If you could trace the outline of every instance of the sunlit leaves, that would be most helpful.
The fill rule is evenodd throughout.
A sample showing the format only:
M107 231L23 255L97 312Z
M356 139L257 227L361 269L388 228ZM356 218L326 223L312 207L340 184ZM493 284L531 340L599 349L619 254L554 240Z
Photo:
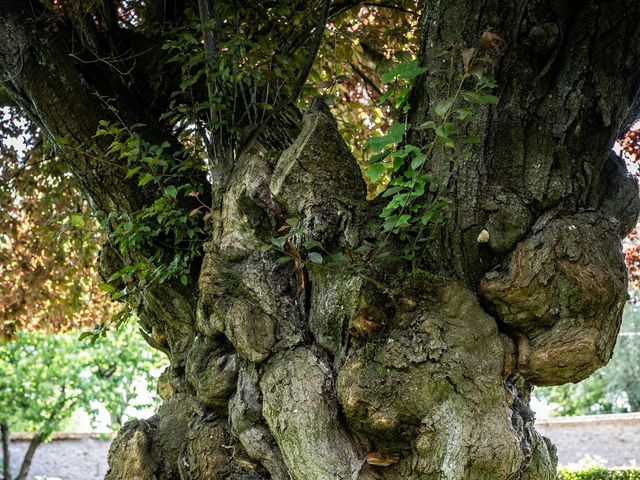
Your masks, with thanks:
M114 333L107 340L103 339L92 346L79 342L73 334L46 334L38 332L21 332L11 341L2 344L0 351L0 419L8 422L13 431L39 432L47 435L60 428L62 422L71 416L76 409L83 409L91 415L96 413L95 403L99 401L119 422L126 419L125 410L133 405L144 406L138 398L139 389L151 384L152 370L163 364L160 354L151 349L130 325Z
M37 133L26 121L16 114L15 119L21 126L19 130L2 129L2 154L0 166L0 266L0 337L11 337L19 329L58 331L87 326L110 316L113 308L98 287L96 264L99 243L102 239L96 222L88 213L88 206L72 177L65 172L53 153L45 148Z

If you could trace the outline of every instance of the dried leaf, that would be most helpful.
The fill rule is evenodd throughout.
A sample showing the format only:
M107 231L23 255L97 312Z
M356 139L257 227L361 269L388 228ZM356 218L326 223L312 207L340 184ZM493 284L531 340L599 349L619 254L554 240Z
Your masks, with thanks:
M467 72L469 71L469 68L477 50L476 48L468 48L463 51L462 54L464 66L464 71Z
M481 37L481 44L483 48L488 49L494 49L497 53L501 53L501 49L498 43L503 40L502 37L498 36L498 35L488 31L485 31Z

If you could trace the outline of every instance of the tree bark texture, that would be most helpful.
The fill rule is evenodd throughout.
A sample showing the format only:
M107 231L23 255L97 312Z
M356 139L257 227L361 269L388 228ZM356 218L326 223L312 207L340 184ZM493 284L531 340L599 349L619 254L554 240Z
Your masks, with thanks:
M333 268L298 261L303 241L316 240L327 250L353 258L354 249L379 237L377 204L368 203L360 169L340 135L327 107L316 99L303 117L292 111L284 112L255 146L238 158L223 196L220 226L207 241L201 265L193 273L198 288L169 283L146 290L138 315L151 343L169 354L171 364L159 379L158 391L164 402L153 418L126 423L111 447L107 480L310 479L550 480L555 478L555 448L535 431L529 403L530 387L581 380L609 361L627 293L620 239L635 222L638 210L637 188L620 159L608 153L637 98L640 4L628 1L456 1L427 1L422 19L420 61L430 72L412 91L411 123L418 125L437 102L448 96L445 85L461 71L449 69L449 58L476 44L487 29L506 39L492 71L498 85L499 105L484 108L473 126L482 136L481 147L460 163L437 151L430 166L449 194L447 220L428 249L424 273L402 274L403 264L391 259L365 277L349 267ZM55 137L64 136L80 150L91 144L98 120L110 115L94 94L108 90L128 118L144 117L149 137L171 136L155 121L153 109L140 108L134 92L110 72L111 84L87 65L75 62L56 41L39 42L18 1L1 1L0 56L11 95ZM123 167L79 153L67 160L98 208L132 210L154 195L122 180ZM294 262L278 263L278 253L260 251L290 218L299 218L305 231L284 246ZM102 257L105 272L117 270L123 261L107 248ZM487 244L476 241L482 229L490 232ZM413 134L413 144L430 141L424 134Z
M10 458L9 445L10 441L8 424L3 421L0 424L0 432L2 439L3 465L3 480L11 480L10 465Z
M27 476L32 462L37 449L43 442L44 438L42 434L36 432L29 443L27 451L24 457L18 474L15 478L15 480L27 480Z

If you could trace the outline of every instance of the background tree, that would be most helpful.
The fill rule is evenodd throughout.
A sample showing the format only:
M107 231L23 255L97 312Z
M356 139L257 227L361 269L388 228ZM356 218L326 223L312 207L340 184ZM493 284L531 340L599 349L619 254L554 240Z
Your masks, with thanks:
M420 7L415 56L392 53L405 60L372 80L363 64L375 69L377 51L337 44L359 44L375 21L375 14L350 1L241 3L180 0L159 2L1 1L0 58L7 98L22 108L55 147L59 164L77 180L107 231L100 264L106 291L138 314L148 342L169 354L172 366L160 377L159 390L164 402L155 418L126 424L111 448L109 479L227 478L554 479L554 448L535 431L528 403L531 386L579 381L609 361L626 295L626 274L619 241L635 223L638 209L637 186L618 157L608 154L614 139L629 124L637 98L638 2L466 2L386 3L374 8L412 15ZM366 142L366 170L382 197L369 203L360 169L323 100L314 99L303 116L296 107L326 39L334 42L334 52L358 51L362 58L324 82L335 89L357 74L361 88L379 89L379 115L395 120ZM351 16L354 24L343 24L346 34L324 35Z
M0 126L0 278L0 338L11 338L18 330L29 331L37 330L55 332L92 326L111 317L115 307L99 289L96 260L101 234L96 221L88 216L88 203L69 174L55 157L55 153L45 146L41 132L16 108L3 108Z
M15 339L4 344L0 350L0 425L2 429L3 454L2 459L4 480L25 480L38 446L49 439L77 410L83 410L95 418L98 412L97 402L106 408L117 422L116 428L124 422L126 407L134 407L141 388L151 383L152 370L162 365L160 354L151 352L142 339L132 328L123 328L107 339L98 340L92 347L78 342L76 336L67 334L18 333ZM11 474L10 461L8 445L10 431L33 432L29 447L14 478Z

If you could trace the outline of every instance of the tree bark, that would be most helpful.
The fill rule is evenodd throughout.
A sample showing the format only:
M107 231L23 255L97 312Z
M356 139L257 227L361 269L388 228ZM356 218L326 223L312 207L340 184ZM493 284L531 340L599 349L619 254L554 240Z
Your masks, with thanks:
M206 242L201 265L193 266L198 288L169 282L146 289L138 313L152 344L168 352L171 364L159 379L158 391L164 402L153 418L126 423L111 447L107 480L230 479L314 479L550 480L555 478L555 448L535 431L528 403L531 387L580 380L608 361L619 326L627 286L619 239L635 222L638 210L637 189L620 160L608 153L637 98L640 38L637 2L505 2L452 0L426 3L422 20L420 60L430 73L413 88L411 123L420 124L436 103L450 95L445 86L462 72L447 61L474 46L487 28L506 39L492 69L498 84L499 105L484 108L472 126L483 138L467 160L452 163L450 155L437 150L429 166L451 200L446 222L429 246L422 269L411 272L401 260L387 259L361 273L355 249L378 240L378 204L366 202L366 189L358 167L323 101L315 100L304 116L287 108L236 161L221 199L220 226ZM98 73L71 60L60 41L36 42L21 2L3 1L0 28L0 57L12 96L55 137L65 137L81 153L66 160L100 209L132 211L151 202L155 193L126 182L117 158L103 164L81 152L93 139L98 121L111 115L93 94L106 88ZM112 86L118 107L132 120L142 114L149 139L172 136L128 91L122 78ZM304 242L311 240L348 261L319 264L304 261ZM281 254L260 249L296 218L303 232L288 238ZM106 272L117 270L120 260L108 249L102 257ZM431 140L417 132L410 139L417 146ZM488 243L476 241L482 229L489 233Z
M10 458L9 445L10 441L8 424L5 422L0 422L0 431L2 438L3 464L3 480L11 480L10 465Z
M24 457L18 474L14 480L27 480L27 476L34 456L37 449L42 443L44 439L43 435L39 433L35 433L30 442L26 453Z

